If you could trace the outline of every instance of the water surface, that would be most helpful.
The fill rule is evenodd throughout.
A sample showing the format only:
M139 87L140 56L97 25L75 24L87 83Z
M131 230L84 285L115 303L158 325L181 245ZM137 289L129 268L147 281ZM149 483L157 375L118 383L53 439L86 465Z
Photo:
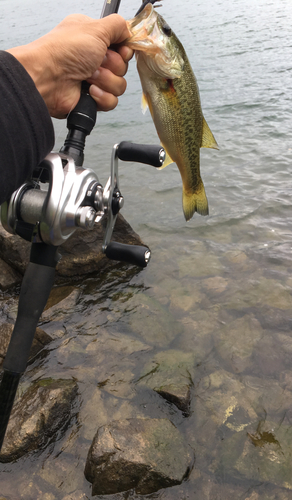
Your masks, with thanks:
M120 165L120 185L126 202L122 213L153 251L149 267L136 275L123 266L107 276L92 276L78 285L81 293L76 306L62 322L63 335L55 340L51 352L41 365L30 368L26 380L49 376L78 379L82 403L77 430L73 429L48 452L0 467L1 481L0 493L9 498L60 500L70 494L91 496L89 485L82 475L90 442L98 426L116 418L163 416L172 419L196 450L196 463L189 480L179 487L161 491L149 498L168 499L291 499L291 477L281 479L281 461L276 453L279 470L264 455L272 450L270 442L259 448L263 459L249 448L248 434L255 437L259 423L279 440L279 432L289 433L292 398L292 363L291 308L292 304L291 135L292 52L291 31L292 4L289 0L183 1L165 0L160 10L184 45L198 80L204 115L220 147L220 151L201 150L201 171L209 202L210 216L196 216L185 224L181 206L181 179L175 164L157 172L151 167L128 164ZM115 111L98 115L97 125L87 141L85 166L95 169L103 185L107 179L112 145L123 140L157 144L157 136L149 113L144 116L140 111L141 88L133 60L128 71L128 88ZM98 17L103 3L66 1L0 0L0 47L4 49L33 40L53 27L67 14L77 12ZM142 366L159 354L173 350L182 353L193 352L193 386L191 416L186 419L177 411L135 386ZM110 339L126 341L130 336L148 348L134 350L130 357L105 346ZM55 120L56 150L62 145L66 134L66 123ZM126 19L132 17L139 6L128 0L122 0L120 12ZM284 456L290 457L292 450L283 437ZM100 388L97 383L108 379L113 382ZM103 338L104 349L96 342Z

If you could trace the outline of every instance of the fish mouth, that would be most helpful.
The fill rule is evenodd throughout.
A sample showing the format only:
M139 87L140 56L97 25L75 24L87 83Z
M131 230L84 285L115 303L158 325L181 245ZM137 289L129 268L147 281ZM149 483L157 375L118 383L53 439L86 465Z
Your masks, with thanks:
M131 35L125 42L129 47L136 51L144 53L144 58L146 63L149 67L149 69L166 78L179 78L182 73L184 62L180 56L171 45L170 40L161 32L159 20L162 19L156 11L151 3L148 3L140 13L132 19L126 22Z
M127 39L126 44L135 50L139 50L146 51L150 54L156 54L159 49L155 44L152 38L155 27L157 20L157 14L154 9L152 4L148 3L144 8L141 13L136 16L132 19L127 21L127 27L131 34L131 37Z

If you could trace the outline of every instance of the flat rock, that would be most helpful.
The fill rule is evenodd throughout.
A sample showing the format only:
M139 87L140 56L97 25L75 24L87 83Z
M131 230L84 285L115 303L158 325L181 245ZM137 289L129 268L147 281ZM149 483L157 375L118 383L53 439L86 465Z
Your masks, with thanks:
M64 380L42 379L34 383L24 394L15 405L12 411L0 457L0 462L10 462L16 460L29 452L43 449L50 443L54 441L59 437L59 433L63 431L68 427L76 409L73 412L73 405L77 396L77 384L72 380Z
M102 252L102 246L106 222L105 216L100 223L95 225L93 229L88 231L78 228L72 236L58 248L62 258L56 267L57 275L68 276L86 275L115 265L115 261L109 260ZM8 264L17 271L23 275L29 262L30 248L31 244L18 236L10 234L0 225L0 257ZM126 221L121 214L118 214L115 226L112 240L123 243L139 245L143 244L140 238Z
M37 327L35 334L29 357L29 361L35 357L52 339L48 334L41 329ZM3 362L5 357L10 340L14 326L13 324L9 323L4 323L0 325L0 367Z
M92 483L92 495L101 495L112 494L135 489L137 494L146 495L164 488L180 484L188 475L192 467L194 459L193 453L176 427L167 419L137 419L133 418L114 422L99 428L89 450L85 470L85 478Z

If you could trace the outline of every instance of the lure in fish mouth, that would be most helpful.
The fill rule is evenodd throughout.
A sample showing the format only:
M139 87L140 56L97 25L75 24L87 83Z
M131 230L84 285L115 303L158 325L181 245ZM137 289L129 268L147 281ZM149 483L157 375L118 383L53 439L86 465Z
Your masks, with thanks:
M149 107L157 132L163 146L167 153L168 160L164 163L163 168L174 161L177 165L182 178L183 190L183 208L185 219L189 220L196 211L202 215L208 215L208 203L200 172L200 147L219 149L215 139L204 118L201 107L199 91L195 77L183 46L164 19L157 12L152 5L157 0L146 0L142 5L142 10L132 19L127 22L131 36L125 43L135 51L138 71L143 89L142 107Z

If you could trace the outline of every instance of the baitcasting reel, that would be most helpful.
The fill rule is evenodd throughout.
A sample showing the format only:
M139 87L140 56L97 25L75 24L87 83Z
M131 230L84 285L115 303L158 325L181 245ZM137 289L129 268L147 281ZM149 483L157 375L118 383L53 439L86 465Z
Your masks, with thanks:
M107 214L107 222L102 249L110 259L125 261L145 267L150 259L150 252L147 247L110 242L112 235L117 215L125 202L119 187L118 170L118 159L126 161L135 161L161 167L165 158L165 152L161 146L141 145L123 141L113 147L111 162L111 174L104 188L99 182L98 178L92 170L77 166L73 158L62 152L49 154L33 173L32 179L21 186L1 208L1 222L6 230L34 243L42 242L49 245L59 246L67 240L78 227L89 230Z

